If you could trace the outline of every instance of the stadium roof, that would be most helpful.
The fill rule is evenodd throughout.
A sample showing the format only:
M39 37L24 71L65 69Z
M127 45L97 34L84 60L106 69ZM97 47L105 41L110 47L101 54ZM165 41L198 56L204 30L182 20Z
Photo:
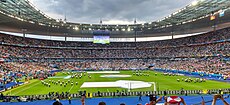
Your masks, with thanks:
M221 10L228 9L230 6L230 1L228 0L197 0L199 1L195 1L191 4L177 11L178 12L173 13L167 17L166 17L158 22L159 25L164 24L162 25L169 24L179 24L185 22L187 22L194 19L198 19L202 17L204 17L208 15L213 14L218 11Z
M92 31L93 30L101 30L99 29L114 31L127 31L126 34L133 34L134 30L139 31L152 30L161 28L170 27L174 25L180 25L195 21L204 18L208 17L212 14L214 14L219 11L222 10L229 10L230 6L230 0L199 0L195 1L191 4L179 10L160 20L149 23L140 24L124 25L117 25L95 24L91 24L71 23L67 22L64 20L56 20L46 15L41 11L37 9L27 0L0 0L1 5L0 6L0 13L2 14L18 20L21 21L29 23L38 25L43 26L58 28L63 27L67 29L82 30ZM10 20L4 19L6 18L2 16L0 18L0 24L1 24L7 21L12 21ZM63 33L67 33L69 32L65 32Z

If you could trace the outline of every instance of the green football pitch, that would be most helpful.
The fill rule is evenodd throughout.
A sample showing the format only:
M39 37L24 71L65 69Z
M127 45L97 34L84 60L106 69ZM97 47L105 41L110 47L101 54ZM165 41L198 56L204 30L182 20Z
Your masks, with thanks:
M82 84L85 82L114 82L120 80L130 80L148 82L150 83L155 82L156 85L152 85L153 86L146 88L132 89L129 91L153 91L155 86L156 89L161 90L179 90L182 88L186 90L194 90L213 89L217 89L230 87L229 83L207 80L204 82L193 82L187 83L189 82L182 81L182 79L189 78L190 78L195 81L195 78L183 76L164 76L162 73L153 71L145 71L141 74L147 74L150 76L143 76L145 75L139 76L135 75L134 76L132 71L120 71L119 75L127 75L131 75L131 77L127 77L111 78L99 77L102 75L117 75L119 74L90 74L91 78L88 77L88 74L82 76L82 78L67 78L65 77L70 77L70 75L77 74L81 74L79 73L74 73L60 72L54 77L43 80L45 83L50 84L50 87L43 84L42 84L41 80L36 79L32 80L29 81L29 83L19 86L10 90L4 92L4 94L11 95L32 95L47 94L50 92L63 92L78 93L79 91L96 92L98 91L103 92L114 92L118 90L121 91L127 91L128 89L115 87L113 88L106 87L102 88L81 88ZM67 84L66 86L62 85L61 87L60 83L62 83ZM55 84L51 82L58 82L58 84ZM180 82L177 81L177 79L180 79ZM73 85L70 84L73 82ZM78 84L75 83L77 82Z

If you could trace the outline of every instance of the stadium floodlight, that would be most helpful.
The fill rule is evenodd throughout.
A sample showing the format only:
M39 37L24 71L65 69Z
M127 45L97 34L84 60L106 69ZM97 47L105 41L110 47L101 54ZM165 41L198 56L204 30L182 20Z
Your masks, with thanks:
M196 6L198 4L198 0L196 0L192 2L192 6Z
M131 31L130 27L128 27L127 31Z
M79 30L79 29L76 25L74 28L75 30Z

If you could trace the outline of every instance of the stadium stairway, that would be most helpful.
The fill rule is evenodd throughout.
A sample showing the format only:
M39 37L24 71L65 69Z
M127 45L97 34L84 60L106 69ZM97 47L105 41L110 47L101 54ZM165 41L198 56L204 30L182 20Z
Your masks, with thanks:
M121 103L125 103L127 105L136 105L138 103L142 103L142 105L146 105L144 104L149 101L149 97L142 96L142 101L138 101L138 97L128 97L110 98L98 98L86 99L86 105L98 105L98 103L102 101L106 102L106 105L119 105ZM1 102L0 105L52 105L52 103L56 101L53 100L42 100L42 101L24 102ZM201 100L201 96L182 96L188 105L200 105L197 103L200 103L202 99ZM204 95L204 100L208 102L206 105L211 105L211 101L213 96L211 95ZM72 100L72 105L81 105L81 103L80 99L76 99ZM61 103L64 105L69 105L68 100L61 100ZM218 100L216 105L222 105L223 103L219 100ZM224 99L228 102L230 102L230 98L228 98ZM159 103L163 103L163 100L162 102ZM225 96L227 96L226 94Z

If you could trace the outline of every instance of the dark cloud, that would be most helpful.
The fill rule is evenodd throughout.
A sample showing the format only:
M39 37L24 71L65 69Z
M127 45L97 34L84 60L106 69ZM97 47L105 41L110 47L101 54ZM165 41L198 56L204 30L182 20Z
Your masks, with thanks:
M171 13L179 9L184 7L193 1L194 0L30 0L36 7L45 13L53 18L57 19L61 18L63 19L66 13L67 19L68 21L82 23L80 22L89 23L99 23L100 18L105 21L109 21L118 20L122 21L133 22L134 18L137 18L138 22L148 22L157 20L169 15Z

